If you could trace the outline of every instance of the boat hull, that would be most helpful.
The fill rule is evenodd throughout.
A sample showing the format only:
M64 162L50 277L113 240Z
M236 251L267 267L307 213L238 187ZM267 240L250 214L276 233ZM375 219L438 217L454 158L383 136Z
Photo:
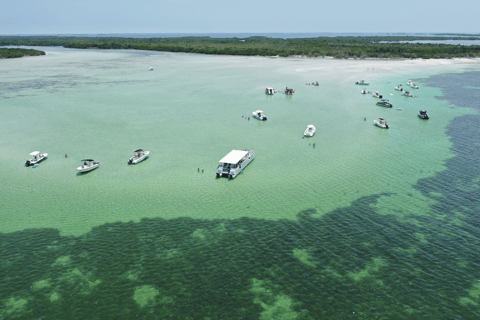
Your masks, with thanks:
M91 166L81 166L76 169L81 173L85 173L93 170L99 167L99 163L98 163L96 164L95 164Z
M129 159L128 164L136 164L146 159L149 155L149 151L145 151L141 157L133 157Z

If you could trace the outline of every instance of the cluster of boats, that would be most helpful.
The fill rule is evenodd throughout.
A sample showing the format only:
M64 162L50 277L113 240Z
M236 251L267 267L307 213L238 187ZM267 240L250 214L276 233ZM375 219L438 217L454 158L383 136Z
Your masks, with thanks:
M78 172L83 173L91 171L99 167L99 162L92 159L81 159L82 165L77 168ZM39 163L47 158L48 154L46 153L40 153L39 151L35 151L29 154L34 157L25 162L25 165L28 166L32 165L33 167L37 167ZM134 151L134 156L129 159L128 164L136 164L144 160L149 156L149 152L142 149L138 149Z

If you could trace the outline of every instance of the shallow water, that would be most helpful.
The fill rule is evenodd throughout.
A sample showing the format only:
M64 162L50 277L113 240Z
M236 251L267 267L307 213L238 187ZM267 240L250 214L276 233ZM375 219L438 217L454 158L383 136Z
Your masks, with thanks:
M201 319L206 317L279 319L360 316L368 318L429 317L472 317L478 313L479 272L476 260L478 236L475 218L478 207L478 123L475 105L480 79L475 66L420 66L406 62L344 61L225 57L179 54L146 55L142 53L53 50L45 57L0 61L1 140L2 190L1 216L2 286L3 317L42 318L184 318ZM217 161L234 148L254 149L257 157L234 181L213 178ZM354 82L364 78L372 82L368 89L381 92L394 104L392 109L377 107L372 96L362 96ZM401 97L392 87L416 77L418 98ZM89 156L101 162L100 168L84 176L75 175L79 160ZM35 169L21 166L30 151L48 152L50 157ZM152 151L149 159L133 167L126 164L133 150L140 147ZM294 96L262 94L267 85L280 90L286 86L296 89ZM258 108L268 116L267 122L242 119ZM391 128L385 131L371 125L374 118L386 117ZM301 139L308 123L318 127L314 138ZM423 122L416 115L419 109L427 109L431 119ZM319 80L320 88L304 85Z

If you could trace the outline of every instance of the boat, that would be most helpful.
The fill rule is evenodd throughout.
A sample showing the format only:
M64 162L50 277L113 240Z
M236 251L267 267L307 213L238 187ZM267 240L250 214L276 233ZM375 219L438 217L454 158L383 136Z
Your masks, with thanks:
M265 89L265 93L268 95L273 95L276 91L275 92L274 88L268 87Z
M382 99L382 100L377 102L376 105L378 105L384 107L392 108L392 104L391 103L390 104L388 99Z
M384 118L379 118L378 120L374 120L374 125L379 126L377 127L388 129L389 127L387 123Z
M99 161L95 161L92 159L84 159L80 161L83 162L83 165L78 167L77 170L81 173L87 172L95 169L99 167Z
M403 91L403 88L401 84L393 89L395 89L395 90L399 91Z
M257 110L253 112L252 113L254 118L255 118L262 121L266 121L267 119L268 118L264 115L262 110Z
M414 97L414 95L407 91L404 91L404 93L402 93L403 96Z
M364 81L366 80L361 80L357 82L354 83L357 85L368 85L371 83Z
M293 95L294 92L295 94L295 91L291 88L286 87L285 92L284 90L284 94L289 95Z
M365 89L364 89L360 92L363 94L372 94L372 92L368 91Z
M40 153L39 151L35 151L29 154L29 155L34 157L32 159L26 160L25 165L28 166L37 164L46 159L48 155L47 153Z
M422 119L429 119L429 117L426 110L421 110L418 112L418 116Z
M128 164L135 164L140 162L147 158L149 154L149 151L145 151L142 149L138 149L134 151L134 156L129 159Z
M413 83L412 80L408 80L407 82L407 86L408 84L409 86Z
M419 86L412 82L410 85L411 88L415 89L419 89Z
M226 176L230 180L236 177L250 162L254 160L255 154L253 150L248 151L246 150L233 150L229 153L219 161L220 163L217 169L216 174L216 178Z
M304 133L304 136L308 137L312 137L315 133L316 129L314 125L308 125L307 128Z
M380 98L380 100L383 96L381 94L380 95L378 91L377 91L371 95L373 95L373 97Z
M149 71L153 71L153 67L150 67Z
M317 81L314 83L311 84L314 86L319 86L319 82Z

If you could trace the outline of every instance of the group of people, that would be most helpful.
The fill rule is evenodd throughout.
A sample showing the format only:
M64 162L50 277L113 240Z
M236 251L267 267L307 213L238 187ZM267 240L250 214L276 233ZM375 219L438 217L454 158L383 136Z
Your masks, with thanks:
M200 168L199 167L197 171L200 172ZM204 169L202 169L201 172L204 173Z

